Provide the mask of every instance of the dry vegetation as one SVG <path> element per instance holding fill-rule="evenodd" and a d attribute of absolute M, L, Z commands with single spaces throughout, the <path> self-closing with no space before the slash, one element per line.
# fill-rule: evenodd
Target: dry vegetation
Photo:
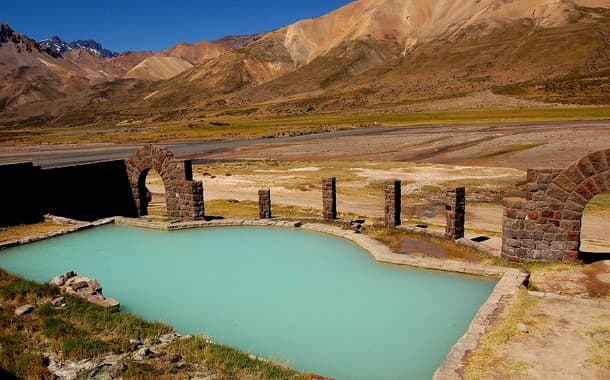
<path fill-rule="evenodd" d="M 64 225 L 56 224 L 49 222 L 41 222 L 43 223 L 16 226 L 0 227 L 0 242 L 3 242 L 21 238 L 27 236 L 31 236 L 43 234 L 51 232 L 61 231 L 67 227 Z"/>
<path fill-rule="evenodd" d="M 284 135 L 317 133 L 338 129 L 377 125 L 390 126 L 402 126 L 436 124 L 472 124 L 582 120 L 601 120 L 610 119 L 610 107 L 553 108 L 464 110 L 447 111 L 397 112 L 394 107 L 384 106 L 378 109 L 372 108 L 365 111 L 349 111 L 296 115 L 270 115 L 257 117 L 240 114 L 239 109 L 219 111 L 203 117 L 169 118 L 174 121 L 157 121 L 146 119 L 134 118 L 115 123 L 104 123 L 73 122 L 60 124 L 68 127 L 42 125 L 25 127 L 8 127 L 0 128 L 0 144 L 6 145 L 25 144 L 55 144 L 79 142 L 84 143 L 143 143 L 263 137 L 271 137 Z"/>

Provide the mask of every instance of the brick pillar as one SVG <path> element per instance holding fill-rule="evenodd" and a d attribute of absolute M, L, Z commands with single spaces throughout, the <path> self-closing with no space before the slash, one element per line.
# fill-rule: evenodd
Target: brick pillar
<path fill-rule="evenodd" d="M 401 223 L 401 181 L 395 179 L 386 181 L 384 188 L 385 198 L 385 223 L 386 227 L 390 227 L 399 226 Z"/>
<path fill-rule="evenodd" d="M 445 238 L 452 240 L 458 240 L 464 237 L 465 211 L 465 206 L 466 202 L 465 197 L 465 189 L 463 186 L 452 191 L 446 192 L 449 197 L 449 201 L 445 208 L 446 222 L 446 229 Z"/>
<path fill-rule="evenodd" d="M 270 189 L 261 189 L 258 191 L 259 201 L 259 215 L 260 219 L 271 219 L 271 195 Z"/>
<path fill-rule="evenodd" d="M 333 220 L 337 218 L 336 197 L 336 177 L 326 177 L 322 179 L 323 212 L 323 216 L 325 220 Z"/>

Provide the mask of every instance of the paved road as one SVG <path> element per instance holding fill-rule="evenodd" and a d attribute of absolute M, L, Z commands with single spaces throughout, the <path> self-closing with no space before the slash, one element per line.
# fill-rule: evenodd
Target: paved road
<path fill-rule="evenodd" d="M 509 133 L 513 129 L 531 128 L 532 130 L 541 129 L 560 130 L 566 128 L 581 126 L 608 126 L 608 121 L 581 121 L 577 122 L 516 123 L 480 125 L 432 125 L 354 129 L 318 134 L 294 137 L 241 139 L 222 141 L 211 141 L 176 143 L 164 144 L 180 158 L 205 158 L 205 154 L 254 145 L 268 145 L 273 146 L 296 142 L 332 139 L 345 136 L 366 136 L 385 135 L 393 133 L 441 133 L 462 128 L 477 129 L 483 132 Z M 128 158 L 141 144 L 112 145 L 108 144 L 87 144 L 79 145 L 75 145 L 11 147 L 0 147 L 0 164 L 23 162 L 32 162 L 43 167 L 62 166 Z"/>

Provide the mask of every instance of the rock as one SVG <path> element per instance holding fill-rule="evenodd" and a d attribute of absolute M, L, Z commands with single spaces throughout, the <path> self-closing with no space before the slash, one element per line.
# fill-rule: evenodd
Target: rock
<path fill-rule="evenodd" d="M 139 339 L 129 339 L 129 344 L 130 342 L 131 348 L 132 346 L 134 350 L 135 349 L 143 344 L 142 343 Z"/>
<path fill-rule="evenodd" d="M 169 333 L 159 337 L 159 341 L 162 343 L 171 343 L 179 339 L 180 339 L 180 335 L 176 333 Z"/>
<path fill-rule="evenodd" d="M 163 355 L 161 358 L 162 361 L 167 364 L 174 364 L 179 362 L 182 360 L 182 356 L 178 354 L 172 353 L 168 353 L 170 354 Z"/>
<path fill-rule="evenodd" d="M 81 281 L 76 281 L 71 284 L 70 287 L 73 291 L 78 291 L 81 289 L 87 288 L 88 286 L 88 285 L 87 281 L 83 280 L 79 280 Z"/>
<path fill-rule="evenodd" d="M 64 275 L 60 275 L 55 277 L 50 281 L 49 280 L 49 284 L 59 287 L 63 286 L 65 284 L 66 280 L 65 276 Z"/>
<path fill-rule="evenodd" d="M 529 329 L 528 328 L 525 324 L 521 323 L 518 323 L 517 326 L 516 326 L 519 331 L 523 333 L 529 333 Z"/>
<path fill-rule="evenodd" d="M 101 292 L 102 290 L 102 288 L 98 281 L 94 278 L 93 279 L 89 279 L 87 283 L 88 283 L 89 288 L 91 288 L 91 290 L 97 292 Z"/>
<path fill-rule="evenodd" d="M 60 287 L 64 285 L 68 280 L 77 276 L 77 273 L 74 271 L 69 271 L 64 274 L 54 277 L 49 283 L 56 286 Z"/>
<path fill-rule="evenodd" d="M 133 355 L 133 358 L 136 360 L 144 360 L 144 359 L 152 357 L 154 354 L 148 347 L 144 347 L 140 349 Z"/>
<path fill-rule="evenodd" d="M 24 305 L 16 309 L 14 313 L 17 316 L 22 316 L 31 312 L 34 311 L 35 307 L 32 305 L 26 304 L 28 305 Z"/>
<path fill-rule="evenodd" d="M 52 305 L 58 307 L 56 306 L 60 306 L 64 303 L 64 299 L 65 300 L 63 296 L 61 296 L 54 299 L 50 302 L 51 304 Z"/>
<path fill-rule="evenodd" d="M 121 376 L 123 372 L 127 369 L 126 365 L 121 361 L 118 361 L 110 367 L 108 371 L 109 375 L 113 378 L 117 378 Z"/>

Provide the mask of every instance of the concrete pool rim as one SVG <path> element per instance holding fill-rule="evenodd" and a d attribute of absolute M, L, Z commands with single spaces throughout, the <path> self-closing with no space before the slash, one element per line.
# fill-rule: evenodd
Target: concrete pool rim
<path fill-rule="evenodd" d="M 527 283 L 529 273 L 523 270 L 484 264 L 453 261 L 445 261 L 440 259 L 396 254 L 383 244 L 363 234 L 334 225 L 311 222 L 304 223 L 279 219 L 223 219 L 208 221 L 173 223 L 157 222 L 121 217 L 113 217 L 89 223 L 60 218 L 59 222 L 68 223 L 65 230 L 0 243 L 0 250 L 18 245 L 22 245 L 82 230 L 110 224 L 124 225 L 166 231 L 216 227 L 268 227 L 297 228 L 309 231 L 327 234 L 347 240 L 363 248 L 372 258 L 381 263 L 405 266 L 418 269 L 457 273 L 460 274 L 499 279 L 491 294 L 476 313 L 465 334 L 455 343 L 443 362 L 434 375 L 433 379 L 460 379 L 464 368 L 464 363 L 468 352 L 476 349 L 482 336 L 494 315 L 511 301 L 522 286 Z"/>

